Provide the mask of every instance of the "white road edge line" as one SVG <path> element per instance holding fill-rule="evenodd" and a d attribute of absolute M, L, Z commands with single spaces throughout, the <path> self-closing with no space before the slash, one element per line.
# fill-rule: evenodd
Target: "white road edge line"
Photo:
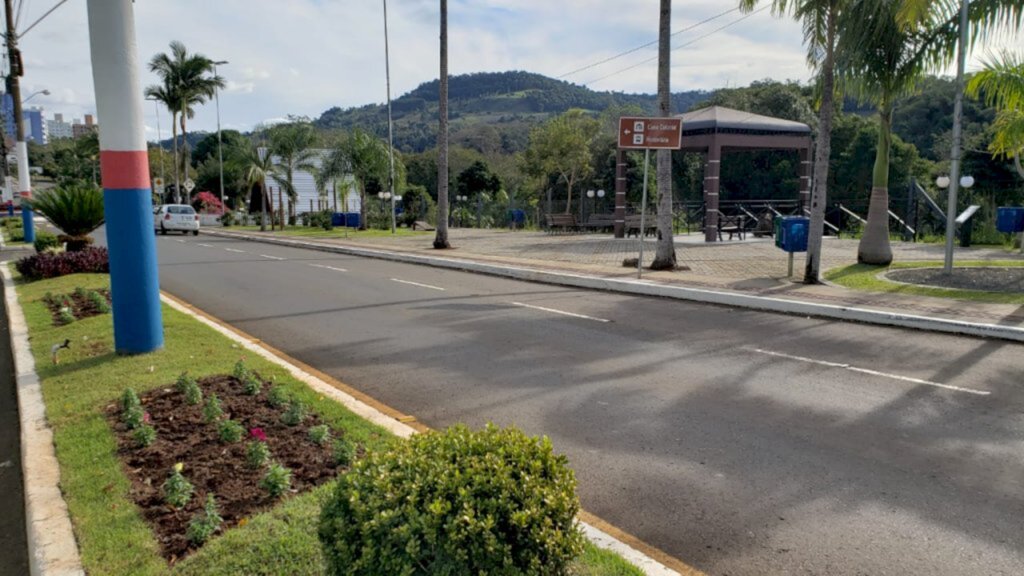
<path fill-rule="evenodd" d="M 405 284 L 411 285 L 434 290 L 441 291 L 445 291 L 446 289 L 441 287 L 409 281 L 399 279 L 395 278 L 391 278 L 392 281 Z"/>
<path fill-rule="evenodd" d="M 326 265 L 318 264 L 309 264 L 309 266 L 325 269 L 341 272 L 348 272 L 347 269 L 330 266 Z"/>
<path fill-rule="evenodd" d="M 354 413 L 402 438 L 407 438 L 417 433 L 415 429 L 381 412 L 272 353 L 258 344 L 248 340 L 218 323 L 207 318 L 180 304 L 174 300 L 161 293 L 161 300 L 170 307 L 208 326 L 227 337 L 243 348 L 252 352 L 271 362 L 283 367 L 295 377 L 316 391 L 341 403 Z M 588 538 L 598 547 L 615 551 L 638 567 L 648 576 L 679 576 L 678 572 L 667 567 L 649 556 L 593 526 L 580 520 L 579 522 Z M 74 538 L 67 538 L 74 544 Z"/>
<path fill-rule="evenodd" d="M 259 256 L 270 259 L 277 260 L 285 260 L 285 258 L 269 255 L 264 254 L 260 254 Z"/>
<path fill-rule="evenodd" d="M 511 302 L 511 304 L 522 307 L 558 314 L 578 318 L 590 320 L 605 323 L 611 322 L 611 320 L 584 315 L 550 308 L 527 304 L 519 302 Z"/>
<path fill-rule="evenodd" d="M 238 253 L 246 253 L 246 251 L 232 248 L 225 248 L 226 251 Z"/>
<path fill-rule="evenodd" d="M 747 348 L 748 350 L 767 355 L 778 357 L 835 368 L 845 369 L 851 371 L 907 382 L 935 387 L 982 396 L 989 396 L 991 392 L 987 391 L 961 387 L 910 377 L 853 366 L 846 364 L 830 362 L 756 348 Z"/>

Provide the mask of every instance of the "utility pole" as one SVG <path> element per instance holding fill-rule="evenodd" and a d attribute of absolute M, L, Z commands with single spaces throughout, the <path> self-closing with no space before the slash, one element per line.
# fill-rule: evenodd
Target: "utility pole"
<path fill-rule="evenodd" d="M 952 133 L 953 140 L 951 154 L 950 181 L 948 196 L 944 264 L 943 270 L 945 275 L 953 275 L 954 253 L 954 241 L 956 229 L 957 199 L 961 166 L 962 114 L 963 104 L 965 63 L 968 34 L 968 0 L 962 0 L 961 3 L 958 54 L 957 62 L 956 91 L 954 103 L 954 115 Z"/>
<path fill-rule="evenodd" d="M 6 30 L 5 38 L 7 43 L 10 72 L 7 78 L 7 91 L 11 95 L 16 129 L 16 143 L 15 148 L 18 170 L 18 191 L 22 201 L 22 216 L 25 243 L 31 243 L 35 241 L 33 214 L 32 210 L 26 205 L 26 201 L 31 199 L 31 185 L 23 116 L 20 86 L 20 79 L 24 71 L 20 51 L 17 47 L 17 36 L 13 14 L 13 0 L 4 0 L 5 4 Z M 6 166 L 6 155 L 4 161 Z"/>
<path fill-rule="evenodd" d="M 391 218 L 391 229 L 392 235 L 396 233 L 395 200 L 397 192 L 394 188 L 395 182 L 394 170 L 393 135 L 392 108 L 390 86 L 390 68 L 387 17 L 387 1 L 383 0 L 384 26 L 385 54 L 386 83 L 387 97 L 389 161 L 389 183 Z"/>
<path fill-rule="evenodd" d="M 152 226 L 151 182 L 143 119 L 142 98 L 132 0 L 88 0 L 87 5 L 91 62 L 98 116 L 104 120 L 99 135 L 104 206 L 109 254 L 115 349 L 119 354 L 139 354 L 161 349 L 164 343 L 155 239 Z"/>

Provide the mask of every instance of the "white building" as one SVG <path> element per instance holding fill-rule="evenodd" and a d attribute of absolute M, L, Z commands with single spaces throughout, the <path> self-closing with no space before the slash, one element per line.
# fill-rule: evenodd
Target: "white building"
<path fill-rule="evenodd" d="M 62 114 L 56 113 L 53 120 L 47 120 L 46 123 L 50 139 L 73 138 L 72 124 L 64 121 Z"/>
<path fill-rule="evenodd" d="M 316 188 L 313 174 L 306 171 L 296 170 L 293 175 L 293 182 L 297 195 L 295 210 L 296 214 L 302 214 L 310 211 L 311 201 L 313 211 L 318 211 L 322 198 Z M 360 205 L 358 191 L 354 180 L 351 176 L 347 176 L 337 181 L 337 206 L 339 212 L 360 212 Z M 277 190 L 282 187 L 279 181 L 272 177 L 267 177 L 267 185 L 273 195 L 273 202 L 276 207 L 279 195 Z M 311 163 L 318 168 L 322 160 L 330 151 L 325 149 L 317 149 Z M 329 209 L 334 210 L 334 202 L 331 197 L 331 191 L 329 187 L 325 194 Z M 287 194 L 283 192 L 285 199 L 287 204 Z M 275 163 L 280 159 L 274 158 Z"/>

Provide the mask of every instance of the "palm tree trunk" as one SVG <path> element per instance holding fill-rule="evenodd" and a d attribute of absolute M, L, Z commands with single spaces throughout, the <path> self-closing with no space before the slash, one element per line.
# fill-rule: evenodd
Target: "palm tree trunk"
<path fill-rule="evenodd" d="M 172 112 L 172 131 L 174 163 L 175 191 L 175 202 L 179 202 L 181 194 L 181 187 L 178 159 L 177 117 L 176 113 Z"/>
<path fill-rule="evenodd" d="M 266 232 L 267 208 L 267 198 L 266 191 L 265 180 L 260 184 L 261 194 L 262 214 L 260 224 L 260 232 Z"/>
<path fill-rule="evenodd" d="M 672 152 L 668 150 L 658 150 L 656 171 L 658 200 L 657 211 L 657 228 L 658 236 L 655 256 L 650 266 L 651 270 L 674 270 L 677 265 L 672 226 L 673 222 L 672 205 L 673 201 L 672 184 Z M 670 46 L 671 0 L 660 0 L 658 74 L 658 99 L 660 116 L 667 117 L 671 115 L 670 100 Z"/>
<path fill-rule="evenodd" d="M 366 220 L 367 216 L 366 187 L 364 180 L 359 180 L 360 206 L 360 221 L 358 230 L 367 230 Z"/>
<path fill-rule="evenodd" d="M 891 134 L 892 106 L 886 97 L 879 109 L 879 135 L 873 174 L 873 185 L 870 200 L 867 222 L 858 249 L 858 262 L 873 265 L 889 265 L 892 260 L 892 252 L 889 240 L 888 217 L 888 204 L 889 157 L 892 138 Z"/>
<path fill-rule="evenodd" d="M 182 140 L 182 148 L 183 148 L 181 157 L 182 171 L 185 180 L 188 180 L 188 170 L 190 154 L 187 139 L 187 128 L 186 130 L 187 115 L 183 112 L 180 117 Z M 186 204 L 191 204 L 191 193 L 186 190 Z"/>
<path fill-rule="evenodd" d="M 567 200 L 565 212 L 567 215 L 571 213 L 572 193 L 573 186 L 574 182 L 574 178 L 566 178 L 567 186 Z"/>
<path fill-rule="evenodd" d="M 804 284 L 820 284 L 821 258 L 829 167 L 831 152 L 831 133 L 834 109 L 834 59 L 837 28 L 837 8 L 833 3 L 828 9 L 826 39 L 826 52 L 821 71 L 822 99 L 820 104 L 818 136 L 814 160 L 812 192 L 810 202 L 810 227 L 808 239 L 808 249 L 804 277 Z"/>
<path fill-rule="evenodd" d="M 440 0 L 440 56 L 439 101 L 438 159 L 438 200 L 437 209 L 439 215 L 447 214 L 449 209 L 448 188 L 448 43 L 447 16 L 447 0 Z M 433 245 L 435 249 L 445 249 L 450 248 L 448 237 L 448 227 L 447 218 L 437 217 L 436 234 Z"/>

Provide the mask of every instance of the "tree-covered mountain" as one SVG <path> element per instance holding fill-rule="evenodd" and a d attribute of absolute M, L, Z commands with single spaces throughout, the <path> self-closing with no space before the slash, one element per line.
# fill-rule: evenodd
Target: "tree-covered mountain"
<path fill-rule="evenodd" d="M 586 87 L 524 71 L 477 73 L 454 76 L 449 80 L 449 109 L 452 143 L 469 143 L 491 134 L 491 128 L 497 129 L 499 136 L 495 143 L 503 152 L 514 152 L 524 149 L 530 127 L 574 107 L 598 113 L 612 107 L 636 107 L 642 114 L 654 114 L 656 106 L 656 96 L 652 94 L 629 94 L 618 92 L 597 92 Z M 395 146 L 406 152 L 420 152 L 435 146 L 438 102 L 438 81 L 434 80 L 423 84 L 392 102 Z M 387 112 L 385 104 L 373 104 L 348 109 L 332 108 L 323 113 L 315 122 L 319 128 L 349 130 L 357 126 L 382 136 L 387 134 Z M 690 91 L 673 94 L 673 110 L 685 111 L 711 95 L 707 91 Z"/>

